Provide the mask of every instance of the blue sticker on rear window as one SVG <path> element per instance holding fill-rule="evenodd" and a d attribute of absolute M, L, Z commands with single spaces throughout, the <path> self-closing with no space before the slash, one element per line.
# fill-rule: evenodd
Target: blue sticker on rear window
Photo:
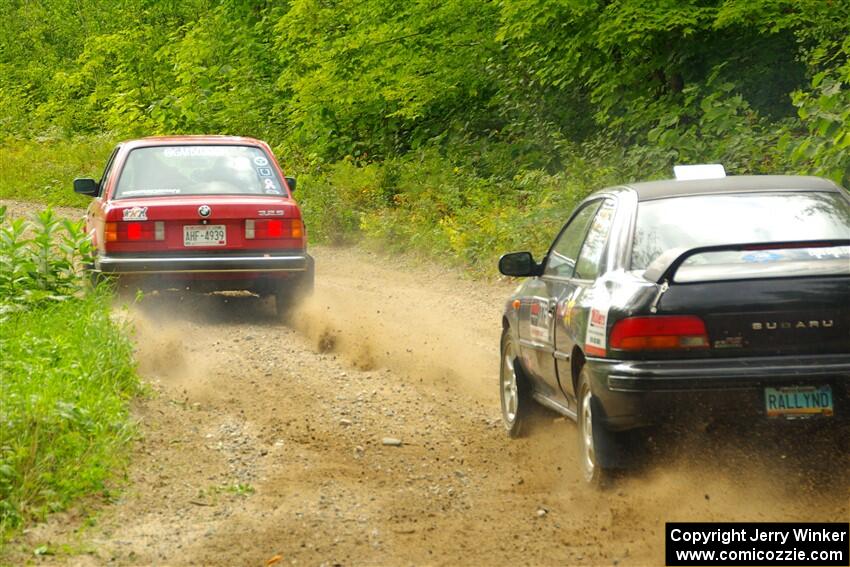
<path fill-rule="evenodd" d="M 774 262 L 782 259 L 785 256 L 779 253 L 759 251 L 742 256 L 743 261 L 751 263 L 765 263 Z"/>

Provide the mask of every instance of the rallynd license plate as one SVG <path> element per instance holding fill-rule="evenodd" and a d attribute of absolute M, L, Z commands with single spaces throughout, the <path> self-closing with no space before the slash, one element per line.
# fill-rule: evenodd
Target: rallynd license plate
<path fill-rule="evenodd" d="M 225 225 L 184 225 L 184 246 L 188 247 L 193 246 L 226 246 L 226 232 Z"/>
<path fill-rule="evenodd" d="M 818 387 L 810 386 L 771 388 L 773 387 L 765 387 L 765 396 L 766 412 L 768 417 L 775 417 L 798 418 L 817 416 L 833 416 L 833 400 L 831 387 L 826 385 Z"/>

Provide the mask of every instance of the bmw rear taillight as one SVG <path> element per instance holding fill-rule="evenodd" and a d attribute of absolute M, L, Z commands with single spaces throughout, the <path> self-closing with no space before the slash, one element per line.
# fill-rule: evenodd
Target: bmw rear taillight
<path fill-rule="evenodd" d="M 164 221 L 147 222 L 107 222 L 105 228 L 105 238 L 106 242 L 160 241 L 165 239 Z"/>
<path fill-rule="evenodd" d="M 291 232 L 292 238 L 303 238 L 303 225 L 301 219 L 293 219 L 291 222 Z"/>
<path fill-rule="evenodd" d="M 245 221 L 245 239 L 270 239 L 301 238 L 303 235 L 303 227 L 300 219 L 265 219 L 257 220 L 249 219 Z"/>
<path fill-rule="evenodd" d="M 652 317 L 632 317 L 623 319 L 615 323 L 611 332 L 610 343 L 610 348 L 626 351 L 700 349 L 709 347 L 709 343 L 706 328 L 703 320 L 695 316 L 656 316 Z"/>

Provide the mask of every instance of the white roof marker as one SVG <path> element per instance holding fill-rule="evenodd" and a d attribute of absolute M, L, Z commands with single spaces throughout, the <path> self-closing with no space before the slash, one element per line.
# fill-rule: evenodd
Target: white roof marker
<path fill-rule="evenodd" d="M 674 166 L 674 172 L 676 180 L 718 179 L 726 177 L 726 173 L 723 164 L 701 164 L 699 165 L 680 165 Z"/>

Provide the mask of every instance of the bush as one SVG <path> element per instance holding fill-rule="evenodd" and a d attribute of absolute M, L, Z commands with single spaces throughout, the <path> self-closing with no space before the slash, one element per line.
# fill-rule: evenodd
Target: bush
<path fill-rule="evenodd" d="M 75 223 L 57 219 L 52 210 L 48 209 L 37 215 L 34 222 L 17 219 L 4 223 L 7 208 L 0 206 L 0 323 L 6 313 L 23 310 L 46 301 L 56 302 L 69 300 L 84 292 L 84 280 L 79 272 L 84 264 L 91 261 L 92 245 L 85 232 L 81 222 Z"/>
<path fill-rule="evenodd" d="M 550 174 L 538 169 L 519 170 L 512 177 L 482 176 L 473 165 L 455 163 L 432 149 L 382 163 L 359 166 L 348 160 L 334 165 L 322 174 L 310 176 L 299 195 L 312 241 L 346 242 L 361 235 L 376 241 L 394 251 L 424 252 L 445 262 L 463 265 L 478 273 L 492 272 L 499 254 L 516 249 L 529 249 L 541 256 L 574 206 L 592 191 L 621 180 L 621 169 L 573 157 L 564 173 Z M 608 153 L 599 160 L 616 161 Z"/>
<path fill-rule="evenodd" d="M 79 267 L 89 256 L 89 243 L 78 224 L 60 223 L 49 209 L 37 216 L 35 222 L 5 219 L 5 210 L 0 207 L 0 402 L 0 541 L 28 520 L 42 518 L 46 513 L 64 508 L 76 497 L 103 489 L 105 482 L 126 457 L 120 449 L 133 435 L 128 419 L 127 401 L 139 389 L 126 328 L 111 319 L 109 290 L 89 288 Z"/>

